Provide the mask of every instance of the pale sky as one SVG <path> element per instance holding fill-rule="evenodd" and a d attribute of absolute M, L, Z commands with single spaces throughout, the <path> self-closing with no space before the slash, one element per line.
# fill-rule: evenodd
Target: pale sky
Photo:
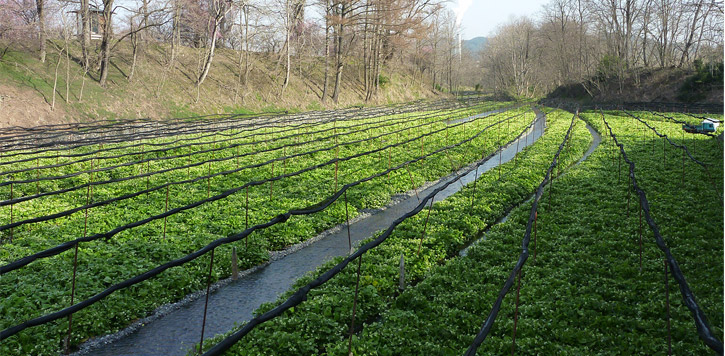
<path fill-rule="evenodd" d="M 527 16 L 533 19 L 538 17 L 542 10 L 542 6 L 549 0 L 454 0 L 449 3 L 450 8 L 459 16 L 461 22 L 463 33 L 462 38 L 466 40 L 480 36 L 487 36 L 491 35 L 498 25 L 504 23 L 513 16 Z"/>

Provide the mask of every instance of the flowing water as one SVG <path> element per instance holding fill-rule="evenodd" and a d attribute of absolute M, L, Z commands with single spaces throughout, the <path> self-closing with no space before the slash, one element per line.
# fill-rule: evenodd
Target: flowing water
<path fill-rule="evenodd" d="M 255 310 L 263 303 L 276 301 L 277 297 L 290 288 L 294 282 L 306 273 L 314 270 L 326 261 L 338 256 L 346 256 L 349 252 L 347 229 L 339 229 L 310 245 L 271 262 L 221 287 L 209 295 L 205 335 L 209 337 L 232 330 L 235 326 L 251 319 Z M 201 297 L 129 331 L 96 340 L 82 347 L 76 355 L 97 355 L 101 356 L 134 355 L 150 356 L 155 355 L 186 355 L 200 339 L 205 298 Z M 462 177 L 459 184 L 452 184 L 435 196 L 435 201 L 443 200 L 456 192 L 482 174 L 512 159 L 517 153 L 533 143 L 545 132 L 546 116 L 536 109 L 537 117 L 532 128 L 515 142 L 503 148 L 500 153 L 484 163 L 475 171 Z M 351 224 L 350 233 L 354 243 L 372 236 L 375 232 L 387 228 L 392 222 L 418 205 L 419 201 L 414 193 L 395 204 Z M 432 186 L 417 192 L 424 197 L 456 174 L 451 174 Z M 501 112 L 497 110 L 474 116 L 479 117 Z M 472 117 L 458 120 L 449 124 L 473 119 Z"/>

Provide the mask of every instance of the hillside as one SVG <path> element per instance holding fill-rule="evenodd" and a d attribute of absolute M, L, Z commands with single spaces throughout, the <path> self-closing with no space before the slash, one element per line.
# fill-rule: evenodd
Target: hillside
<path fill-rule="evenodd" d="M 719 70 L 716 66 L 712 71 L 707 68 L 689 69 L 674 68 L 640 69 L 627 72 L 621 79 L 617 77 L 611 77 L 601 80 L 596 78 L 586 82 L 570 84 L 558 87 L 546 97 L 550 100 L 562 99 L 575 100 L 590 103 L 648 102 L 685 103 L 712 104 L 723 105 L 722 64 Z"/>
<path fill-rule="evenodd" d="M 463 40 L 462 42 L 462 46 L 466 49 L 472 53 L 476 53 L 480 52 L 486 45 L 487 43 L 487 39 L 486 37 L 482 37 L 478 36 L 480 37 L 476 37 L 469 40 Z"/>
<path fill-rule="evenodd" d="M 251 53 L 248 87 L 239 83 L 239 52 L 228 49 L 218 49 L 208 77 L 200 88 L 198 95 L 194 82 L 203 49 L 181 47 L 173 69 L 168 66 L 168 45 L 150 43 L 144 53 L 139 54 L 133 76 L 130 76 L 133 56 L 131 46 L 124 42 L 115 49 L 112 57 L 107 88 L 98 85 L 98 73 L 92 69 L 84 79 L 79 45 L 71 43 L 69 60 L 59 53 L 63 43 L 49 42 L 48 58 L 44 64 L 38 60 L 36 51 L 16 45 L 9 47 L 0 43 L 0 127 L 17 125 L 28 126 L 83 120 L 148 117 L 153 119 L 220 113 L 234 113 L 287 110 L 292 111 L 314 110 L 335 107 L 329 99 L 323 106 L 320 99 L 322 93 L 324 66 L 319 59 L 292 60 L 292 72 L 288 88 L 281 94 L 284 65 L 278 61 L 277 56 L 264 53 Z M 387 80 L 377 98 L 367 104 L 373 105 L 414 100 L 438 95 L 430 90 L 431 85 L 405 70 L 384 68 L 382 74 Z M 363 104 L 362 68 L 352 59 L 346 64 L 338 107 Z M 330 94 L 334 83 L 334 71 L 331 64 L 330 75 Z M 55 108 L 51 110 L 56 75 Z"/>

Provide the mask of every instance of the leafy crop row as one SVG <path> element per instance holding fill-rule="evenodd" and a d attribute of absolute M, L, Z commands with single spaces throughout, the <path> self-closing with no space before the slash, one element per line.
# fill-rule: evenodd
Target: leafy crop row
<path fill-rule="evenodd" d="M 169 217 L 166 239 L 161 236 L 162 220 L 121 233 L 110 240 L 81 244 L 79 248 L 76 300 L 83 300 L 109 285 L 146 271 L 162 262 L 187 254 L 212 240 L 245 229 L 246 195 L 236 194 L 222 201 L 200 206 L 186 213 Z M 72 343 L 76 344 L 90 336 L 115 330 L 144 315 L 162 303 L 173 301 L 202 287 L 207 262 L 198 260 L 169 271 L 157 278 L 111 295 L 103 301 L 74 315 L 74 329 Z M 69 251 L 56 256 L 37 261 L 19 270 L 5 274 L 0 281 L 2 328 L 63 308 L 70 302 L 73 253 Z M 274 187 L 264 186 L 249 190 L 250 226 L 289 209 L 311 205 L 328 196 L 334 187 L 334 167 L 326 167 L 298 177 L 275 182 Z M 313 216 L 294 218 L 284 224 L 251 236 L 247 247 L 237 244 L 242 269 L 268 260 L 267 251 L 279 249 L 307 238 L 344 220 L 344 205 L 337 204 L 326 211 Z M 85 219 L 81 213 L 69 217 L 16 229 L 13 243 L 4 245 L 0 253 L 0 263 L 5 264 L 18 258 L 78 236 L 84 231 Z M 494 151 L 498 142 L 505 142 L 533 118 L 533 114 L 526 114 L 505 125 L 499 133 L 493 130 L 469 145 L 410 168 L 416 186 L 446 174 L 456 165 L 467 163 L 479 157 L 478 151 Z M 88 216 L 88 234 L 104 231 L 164 211 L 164 192 L 157 192 L 120 204 L 90 210 Z M 4 341 L 0 349 L 7 354 L 50 354 L 59 351 L 68 321 L 58 321 L 24 332 Z M 348 195 L 352 217 L 361 209 L 379 206 L 388 201 L 391 194 L 411 189 L 408 172 L 394 172 L 384 181 L 366 183 Z M 389 152 L 389 158 L 381 155 L 368 155 L 339 166 L 339 185 L 384 169 L 391 163 L 401 162 L 419 154 L 420 147 L 414 143 Z M 182 186 L 171 198 L 169 208 L 204 198 L 209 194 L 273 174 L 268 167 L 200 184 Z M 483 122 L 489 123 L 504 117 L 501 115 L 450 128 L 425 140 L 423 150 L 427 152 L 467 137 Z M 75 205 L 86 200 L 85 192 L 27 209 L 17 208 L 19 216 Z M 104 185 L 94 190 L 94 200 L 143 189 L 146 181 L 126 185 Z M 291 171 L 334 158 L 333 151 L 285 162 L 287 166 L 275 168 Z M 338 156 L 342 157 L 370 149 L 362 144 L 339 148 Z M 229 262 L 215 265 L 213 279 L 229 275 Z M 485 110 L 485 105 L 456 113 L 452 118 L 461 117 Z M 159 181 L 186 178 L 187 172 L 180 172 L 175 176 L 157 177 Z M 231 161 L 213 168 L 219 170 L 233 168 L 237 162 Z M 207 174 L 208 166 L 187 173 L 196 175 Z M 231 246 L 216 251 L 220 256 L 228 256 Z M 253 156 L 255 161 L 267 161 L 272 155 Z M 357 138 L 351 133 L 345 140 L 351 141 Z M 366 138 L 375 132 L 357 134 Z M 393 138 L 399 142 L 407 138 L 403 136 Z M 511 116 L 526 109 L 504 114 Z"/>
<path fill-rule="evenodd" d="M 427 213 L 420 213 L 402 223 L 385 243 L 365 254 L 362 259 L 356 326 L 365 323 L 364 331 L 382 314 L 398 302 L 398 265 L 402 254 L 405 258 L 407 284 L 414 285 L 425 279 L 436 267 L 457 254 L 462 247 L 481 236 L 482 231 L 495 222 L 509 208 L 525 199 L 541 179 L 568 126 L 571 114 L 556 112 L 548 115 L 548 131 L 536 144 L 520 153 L 517 160 L 504 164 L 500 180 L 495 169 L 480 176 L 474 198 L 471 185 L 443 201 L 434 204 L 428 218 Z M 356 279 L 356 269 L 350 267 L 321 287 L 312 291 L 306 302 L 254 330 L 231 350 L 230 354 L 248 355 L 292 353 L 297 354 L 347 354 L 346 337 L 350 323 Z M 576 129 L 577 137 L 564 157 L 565 165 L 579 158 L 590 139 L 581 122 Z M 339 260 L 332 260 L 314 273 L 297 282 L 296 287 L 303 285 Z M 260 308 L 258 314 L 270 309 L 275 305 L 267 304 Z M 280 297 L 280 301 L 289 297 L 289 293 Z M 425 220 L 429 220 L 424 234 Z"/>
<path fill-rule="evenodd" d="M 521 282 L 515 352 L 529 354 L 606 354 L 667 354 L 667 327 L 663 256 L 645 223 L 642 228 L 643 250 L 641 272 L 639 266 L 639 208 L 633 194 L 629 206 L 626 170 L 619 174 L 617 153 L 607 138 L 590 157 L 555 180 L 552 192 L 546 191 L 537 214 L 537 256 L 524 266 Z M 488 312 L 517 257 L 531 205 L 527 203 L 514 210 L 506 222 L 494 226 L 486 235 L 486 239 L 472 247 L 466 257 L 457 258 L 431 271 L 426 279 L 403 293 L 378 321 L 367 326 L 353 340 L 355 354 L 378 355 L 416 354 L 462 354 L 468 347 Z M 607 113 L 607 118 L 635 163 L 638 182 L 646 192 L 653 216 L 694 292 L 718 335 L 722 335 L 723 295 L 722 204 L 707 181 L 702 168 L 691 162 L 685 162 L 685 183 L 681 183 L 682 153 L 667 145 L 663 161 L 661 139 L 655 139 L 653 148 L 651 134 L 622 113 Z M 670 274 L 671 333 L 673 354 L 712 354 L 698 336 L 691 316 Z M 481 355 L 511 353 L 516 294 L 509 293 L 491 333 L 478 350 Z M 699 157 L 720 171 L 715 180 L 722 184 L 722 158 L 718 146 L 721 142 L 701 136 L 689 136 L 681 142 L 680 125 L 658 121 L 644 113 L 637 113 L 680 142 L 692 147 L 697 139 Z M 600 132 L 604 131 L 599 113 L 592 112 L 581 115 Z M 346 350 L 344 345 L 337 344 L 337 350 Z"/>

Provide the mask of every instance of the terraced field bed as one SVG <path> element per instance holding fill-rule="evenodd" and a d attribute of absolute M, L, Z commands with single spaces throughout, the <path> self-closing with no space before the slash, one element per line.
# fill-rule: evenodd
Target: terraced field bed
<path fill-rule="evenodd" d="M 704 354 L 723 352 L 723 142 L 715 136 L 682 133 L 681 123 L 702 120 L 688 114 L 616 111 L 571 112 L 469 98 L 463 100 L 283 116 L 202 118 L 156 123 L 137 121 L 2 131 L 5 143 L 0 154 L 0 274 L 0 355 L 57 354 L 92 337 L 115 331 L 232 273 L 229 256 L 235 248 L 240 270 L 267 262 L 270 255 L 390 202 L 396 196 L 441 179 L 442 187 L 418 197 L 419 205 L 389 226 L 296 282 L 291 290 L 259 308 L 251 321 L 240 320 L 238 329 L 203 342 L 204 355 L 306 355 L 499 354 L 511 352 L 529 354 Z M 479 175 L 479 166 L 500 159 L 501 151 L 531 130 L 541 112 L 546 114 L 546 132 L 534 144 L 519 151 L 514 159 Z M 461 190 L 444 200 L 434 200 L 438 191 L 458 183 Z M 475 170 L 477 180 L 464 186 L 458 179 Z"/>
<path fill-rule="evenodd" d="M 0 305 L 3 334 L 27 321 L 84 302 L 90 302 L 73 313 L 72 346 L 90 337 L 117 330 L 162 304 L 172 302 L 207 285 L 208 259 L 196 259 L 124 289 L 118 285 L 221 240 L 281 214 L 341 198 L 333 195 L 345 184 L 385 171 L 385 175 L 359 184 L 347 194 L 347 218 L 388 203 L 392 196 L 436 179 L 496 148 L 532 121 L 535 115 L 528 106 L 498 114 L 455 123 L 451 122 L 504 107 L 511 108 L 512 103 L 491 103 L 470 100 L 270 117 L 231 117 L 157 123 L 138 121 L 38 128 L 34 130 L 4 130 L 3 151 L 0 157 L 0 198 L 2 248 L 0 252 Z M 317 213 L 290 217 L 285 223 L 269 227 L 219 247 L 215 254 L 229 257 L 232 246 L 237 248 L 240 270 L 268 261 L 270 251 L 281 250 L 346 220 L 346 205 L 340 201 Z M 62 350 L 68 329 L 67 316 L 6 338 L 0 346 L 3 354 L 54 354 Z M 230 275 L 229 258 L 212 269 L 212 281 Z M 487 126 L 492 126 L 476 140 L 446 149 Z M 425 154 L 425 160 L 399 168 L 400 163 Z"/>

